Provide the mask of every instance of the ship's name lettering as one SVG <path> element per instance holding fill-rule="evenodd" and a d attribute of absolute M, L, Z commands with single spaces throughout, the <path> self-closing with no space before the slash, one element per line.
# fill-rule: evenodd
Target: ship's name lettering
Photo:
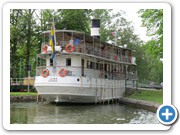
<path fill-rule="evenodd" d="M 58 79 L 56 78 L 51 78 L 47 81 L 50 82 L 58 82 Z"/>

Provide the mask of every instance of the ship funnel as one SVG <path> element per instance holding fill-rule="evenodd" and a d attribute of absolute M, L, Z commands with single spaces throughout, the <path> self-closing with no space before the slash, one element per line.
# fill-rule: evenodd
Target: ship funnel
<path fill-rule="evenodd" d="M 100 29 L 100 19 L 92 19 L 91 24 L 91 36 L 95 37 L 99 39 L 100 39 L 100 31 L 99 33 Z"/>

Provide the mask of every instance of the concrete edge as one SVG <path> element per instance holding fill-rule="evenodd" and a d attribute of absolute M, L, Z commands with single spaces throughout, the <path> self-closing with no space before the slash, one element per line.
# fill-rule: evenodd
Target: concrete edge
<path fill-rule="evenodd" d="M 122 97 L 121 99 L 120 97 L 119 103 L 122 104 L 130 105 L 135 107 L 147 110 L 154 112 L 156 112 L 158 108 L 161 104 L 155 102 L 140 100 L 134 99 Z"/>

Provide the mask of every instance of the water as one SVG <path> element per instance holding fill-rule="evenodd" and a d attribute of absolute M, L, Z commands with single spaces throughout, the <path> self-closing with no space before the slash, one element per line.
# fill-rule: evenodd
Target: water
<path fill-rule="evenodd" d="M 128 123 L 135 124 L 133 123 L 140 124 L 155 124 L 159 123 L 156 117 L 156 113 L 150 112 L 146 110 L 134 108 L 129 106 L 116 104 L 104 105 L 63 105 L 57 106 L 52 104 L 44 103 L 12 103 L 11 105 L 10 120 L 11 124 L 121 124 Z"/>

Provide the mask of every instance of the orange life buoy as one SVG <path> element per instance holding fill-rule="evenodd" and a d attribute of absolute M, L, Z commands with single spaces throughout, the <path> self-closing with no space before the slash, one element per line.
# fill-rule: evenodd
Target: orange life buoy
<path fill-rule="evenodd" d="M 58 71 L 58 75 L 62 77 L 63 77 L 67 75 L 67 70 L 63 69 L 61 69 Z"/>
<path fill-rule="evenodd" d="M 66 45 L 66 50 L 69 54 L 70 53 L 74 51 L 74 46 L 70 44 Z"/>
<path fill-rule="evenodd" d="M 42 49 L 44 53 L 47 53 L 48 45 L 45 45 L 45 47 L 44 45 Z"/>
<path fill-rule="evenodd" d="M 41 74 L 45 79 L 49 74 L 49 70 L 48 69 L 44 69 L 45 70 L 42 70 Z"/>

